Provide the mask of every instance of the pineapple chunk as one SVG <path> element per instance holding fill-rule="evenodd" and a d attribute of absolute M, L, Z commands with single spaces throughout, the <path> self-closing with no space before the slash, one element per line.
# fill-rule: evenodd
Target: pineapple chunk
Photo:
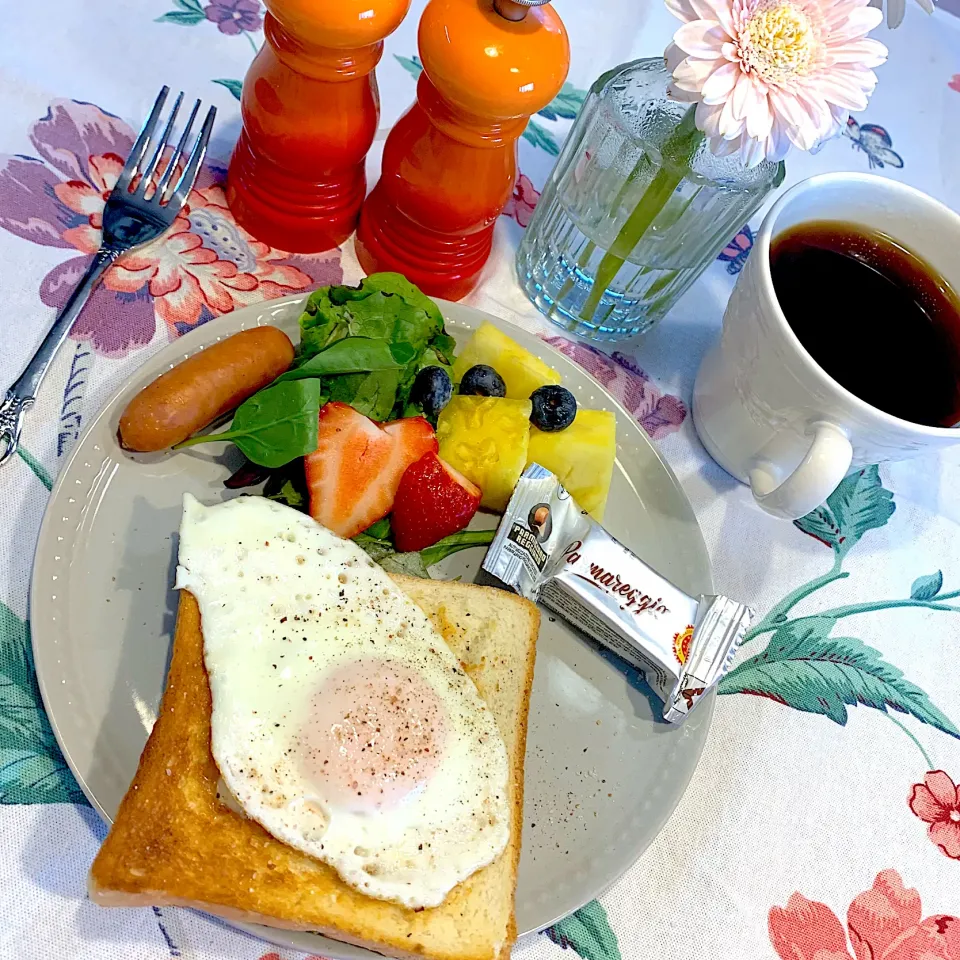
<path fill-rule="evenodd" d="M 485 321 L 467 343 L 455 361 L 453 369 L 454 380 L 459 381 L 469 368 L 477 364 L 485 364 L 493 368 L 504 380 L 506 387 L 506 399 L 527 400 L 536 389 L 547 384 L 560 384 L 561 376 L 545 363 L 523 348 L 491 323 Z"/>
<path fill-rule="evenodd" d="M 579 505 L 598 521 L 602 521 L 611 482 L 616 452 L 616 415 L 610 411 L 588 410 L 580 408 L 571 426 L 556 432 L 543 432 L 532 426 L 527 456 L 527 465 L 535 462 L 556 474 L 564 486 Z"/>
<path fill-rule="evenodd" d="M 530 401 L 455 395 L 438 417 L 437 432 L 440 457 L 478 486 L 482 492 L 481 506 L 503 512 L 526 464 L 532 405 Z"/>

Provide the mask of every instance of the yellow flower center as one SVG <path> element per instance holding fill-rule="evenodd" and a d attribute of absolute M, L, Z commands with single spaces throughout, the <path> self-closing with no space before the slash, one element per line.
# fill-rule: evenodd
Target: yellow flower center
<path fill-rule="evenodd" d="M 747 71 L 755 71 L 763 81 L 779 85 L 798 75 L 805 74 L 815 61 L 818 44 L 816 33 L 810 19 L 804 10 L 788 0 L 769 0 L 761 3 L 741 28 L 739 42 L 741 62 Z"/>

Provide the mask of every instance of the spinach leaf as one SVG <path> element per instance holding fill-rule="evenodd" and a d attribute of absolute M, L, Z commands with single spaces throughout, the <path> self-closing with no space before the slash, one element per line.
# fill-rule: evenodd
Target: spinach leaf
<path fill-rule="evenodd" d="M 283 503 L 302 512 L 309 512 L 309 494 L 306 482 L 303 459 L 298 458 L 281 468 L 271 471 L 263 489 L 263 497 Z"/>
<path fill-rule="evenodd" d="M 363 373 L 343 369 L 336 376 L 324 381 L 324 388 L 333 399 L 348 403 L 368 416 L 381 421 L 419 412 L 408 403 L 415 376 L 422 367 L 435 363 L 450 365 L 454 358 L 456 341 L 445 332 L 442 314 L 436 304 L 399 273 L 382 273 L 369 275 L 358 287 L 332 286 L 318 289 L 310 297 L 300 321 L 301 339 L 296 368 L 320 370 L 325 362 L 316 359 L 345 341 L 360 338 L 387 341 L 397 365 L 393 370 L 369 363 Z M 283 375 L 288 379 L 305 375 L 293 372 Z"/>
<path fill-rule="evenodd" d="M 452 366 L 455 360 L 456 348 L 456 342 L 454 338 L 444 332 L 439 332 L 433 336 L 429 342 L 429 347 L 434 353 L 438 361 L 442 364 L 448 366 Z"/>
<path fill-rule="evenodd" d="M 391 522 L 389 517 L 384 517 L 367 528 L 363 533 L 369 537 L 381 539 L 392 539 L 392 533 Z"/>
<path fill-rule="evenodd" d="M 386 555 L 377 561 L 386 572 L 429 579 L 430 575 L 420 553 L 415 552 L 409 553 L 394 553 Z"/>
<path fill-rule="evenodd" d="M 293 481 L 288 478 L 284 480 L 279 489 L 274 493 L 270 493 L 264 492 L 264 498 L 283 503 L 293 508 L 301 511 L 305 511 L 305 499 L 304 494 L 295 487 Z"/>
<path fill-rule="evenodd" d="M 278 377 L 274 383 L 307 378 L 396 369 L 404 367 L 416 357 L 417 352 L 411 344 L 403 342 L 391 343 L 384 339 L 375 339 L 367 337 L 347 337 L 330 345 L 309 359 Z"/>
<path fill-rule="evenodd" d="M 492 542 L 496 533 L 496 529 L 476 531 L 462 531 L 444 538 L 437 543 L 420 551 L 424 564 L 428 567 L 432 566 L 449 556 L 461 550 L 476 546 L 489 546 Z"/>
<path fill-rule="evenodd" d="M 324 384 L 329 393 L 329 400 L 347 403 L 359 412 L 376 421 L 381 422 L 389 419 L 395 404 L 401 373 L 397 370 L 366 372 L 325 379 Z"/>
<path fill-rule="evenodd" d="M 178 445 L 177 449 L 202 443 L 229 440 L 234 442 L 249 460 L 262 466 L 275 468 L 314 451 L 317 447 L 319 414 L 321 403 L 321 382 L 317 379 L 305 379 L 275 384 L 261 390 L 240 405 L 236 412 L 230 429 L 224 432 L 191 438 Z"/>
<path fill-rule="evenodd" d="M 365 551 L 372 560 L 379 563 L 385 558 L 389 556 L 395 555 L 395 549 L 391 540 L 368 535 L 367 533 L 360 533 L 353 538 L 356 543 Z"/>
<path fill-rule="evenodd" d="M 391 540 L 381 535 L 386 531 L 381 527 L 375 530 L 384 521 L 380 521 L 367 530 L 353 538 L 374 561 L 378 563 L 388 572 L 429 578 L 428 568 L 456 552 L 475 546 L 488 546 L 495 536 L 496 530 L 472 531 L 464 531 L 448 536 L 437 543 L 417 553 L 399 553 L 395 551 Z"/>

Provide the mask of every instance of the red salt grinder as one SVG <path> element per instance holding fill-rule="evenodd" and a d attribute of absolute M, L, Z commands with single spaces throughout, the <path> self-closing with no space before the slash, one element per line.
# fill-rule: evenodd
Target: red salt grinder
<path fill-rule="evenodd" d="M 381 178 L 363 206 L 355 247 L 360 264 L 368 273 L 385 270 L 401 272 L 428 294 L 458 300 L 472 290 L 491 251 L 494 223 L 513 192 L 517 173 L 517 143 L 531 115 L 546 106 L 560 91 L 569 67 L 569 41 L 561 19 L 544 0 L 430 0 L 419 23 L 418 46 L 424 69 L 419 79 L 416 102 L 398 121 L 385 142 Z"/>
<path fill-rule="evenodd" d="M 245 76 L 241 101 L 242 131 L 228 170 L 226 198 L 236 220 L 258 240 L 291 252 L 317 252 L 335 247 L 354 231 L 366 188 L 364 161 L 375 135 L 379 117 L 379 96 L 373 71 L 383 52 L 383 38 L 397 28 L 408 10 L 410 0 L 266 0 L 265 42 Z"/>

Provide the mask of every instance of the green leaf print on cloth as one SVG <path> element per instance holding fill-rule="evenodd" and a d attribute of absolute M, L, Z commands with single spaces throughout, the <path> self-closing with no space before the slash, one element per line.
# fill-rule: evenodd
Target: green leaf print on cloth
<path fill-rule="evenodd" d="M 211 81 L 227 89 L 239 102 L 241 98 L 243 82 L 242 80 L 222 78 Z"/>
<path fill-rule="evenodd" d="M 187 26 L 203 22 L 206 18 L 203 7 L 198 0 L 173 0 L 177 9 L 165 13 L 156 19 L 156 22 L 167 22 Z"/>
<path fill-rule="evenodd" d="M 565 82 L 560 92 L 548 106 L 539 111 L 539 115 L 551 120 L 562 119 L 574 119 L 582 105 L 586 95 L 586 91 L 578 88 L 569 82 Z"/>
<path fill-rule="evenodd" d="M 86 800 L 63 759 L 42 705 L 33 662 L 28 623 L 19 619 L 6 605 L 0 603 L 0 804 L 26 804 L 68 802 L 86 804 Z"/>
<path fill-rule="evenodd" d="M 867 531 L 881 527 L 887 522 L 894 512 L 893 494 L 882 486 L 877 466 L 873 465 L 845 479 L 823 505 L 817 508 L 806 516 L 794 522 L 799 529 L 830 547 L 841 557 L 845 556 Z"/>
<path fill-rule="evenodd" d="M 842 725 L 848 720 L 846 706 L 864 705 L 883 710 L 889 709 L 908 714 L 953 736 L 960 737 L 960 731 L 931 702 L 924 692 L 903 677 L 902 671 L 884 661 L 879 652 L 856 638 L 827 636 L 834 621 L 812 617 L 793 621 L 776 630 L 765 652 L 738 665 L 722 681 L 721 692 L 745 692 L 763 695 L 799 710 L 822 714 Z"/>
<path fill-rule="evenodd" d="M 847 707 L 861 705 L 884 711 L 904 714 L 960 739 L 960 729 L 933 704 L 926 692 L 905 678 L 900 669 L 886 661 L 880 651 L 851 636 L 830 636 L 841 620 L 859 614 L 914 607 L 945 612 L 959 612 L 960 608 L 947 602 L 960 597 L 960 590 L 944 593 L 942 571 L 914 579 L 909 597 L 876 600 L 824 609 L 803 617 L 790 617 L 795 605 L 828 585 L 851 575 L 842 567 L 849 553 L 866 533 L 884 526 L 896 510 L 892 492 L 883 487 L 877 466 L 870 466 L 844 479 L 825 504 L 795 522 L 796 527 L 831 549 L 835 560 L 830 570 L 798 587 L 776 604 L 744 637 L 744 646 L 763 634 L 772 634 L 765 651 L 739 663 L 719 684 L 720 694 L 747 693 L 764 696 L 795 709 L 824 716 L 843 726 L 847 720 Z"/>
<path fill-rule="evenodd" d="M 549 938 L 564 949 L 571 948 L 584 960 L 622 960 L 617 939 L 608 921 L 605 910 L 596 899 L 544 931 Z"/>

